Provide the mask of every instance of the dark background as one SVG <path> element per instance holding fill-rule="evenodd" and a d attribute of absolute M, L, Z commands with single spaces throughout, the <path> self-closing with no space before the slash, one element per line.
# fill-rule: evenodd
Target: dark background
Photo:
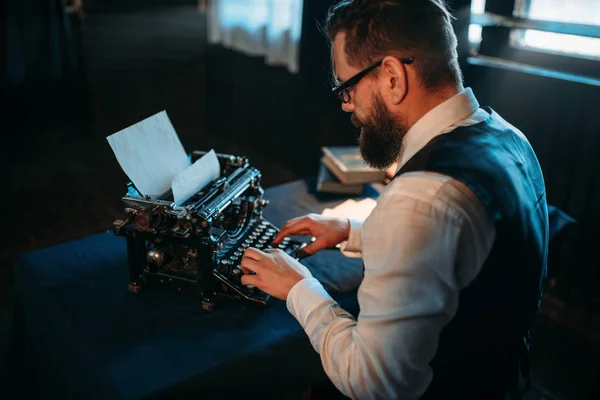
<path fill-rule="evenodd" d="M 186 150 L 214 148 L 218 152 L 246 155 L 262 172 L 264 187 L 316 175 L 322 145 L 356 144 L 356 131 L 329 92 L 329 52 L 327 42 L 316 27 L 332 1 L 304 0 L 300 74 L 292 75 L 283 67 L 269 67 L 261 60 L 207 44 L 205 15 L 193 0 L 140 0 L 116 1 L 84 0 L 85 15 L 65 14 L 58 0 L 36 1 L 6 0 L 0 4 L 2 27 L 2 98 L 0 163 L 3 179 L 0 195 L 3 228 L 0 240 L 1 309 L 3 322 L 10 307 L 12 282 L 19 253 L 108 230 L 122 212 L 121 200 L 127 180 L 104 138 L 161 110 L 166 110 Z M 456 22 L 466 86 L 472 87 L 481 104 L 490 106 L 526 134 L 537 153 L 545 175 L 549 202 L 578 219 L 553 242 L 544 302 L 533 334 L 539 338 L 533 349 L 535 388 L 530 398 L 585 399 L 600 395 L 598 387 L 600 352 L 600 265 L 596 242 L 600 237 L 600 111 L 600 87 L 468 64 L 466 36 L 469 1 L 450 2 L 458 18 Z M 533 55 L 546 67 L 569 61 Z M 511 51 L 495 45 L 491 50 L 498 56 Z M 501 1 L 488 1 L 491 7 L 502 7 Z M 2 335 L 7 331 L 2 321 Z"/>

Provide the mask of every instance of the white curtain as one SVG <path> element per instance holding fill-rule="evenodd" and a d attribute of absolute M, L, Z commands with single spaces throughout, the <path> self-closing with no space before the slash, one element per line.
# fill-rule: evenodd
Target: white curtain
<path fill-rule="evenodd" d="M 286 66 L 290 72 L 295 73 L 299 72 L 299 52 L 301 33 L 303 0 L 211 0 L 208 5 L 207 13 L 208 19 L 208 39 L 211 44 L 219 43 L 228 48 L 254 56 L 264 56 L 266 64 L 271 65 Z"/>

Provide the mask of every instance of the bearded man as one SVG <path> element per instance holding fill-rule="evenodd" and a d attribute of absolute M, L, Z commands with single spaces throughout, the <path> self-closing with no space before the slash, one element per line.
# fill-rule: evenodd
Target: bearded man
<path fill-rule="evenodd" d="M 325 27 L 331 44 L 334 73 L 338 84 L 333 90 L 360 133 L 359 143 L 362 155 L 369 164 L 382 170 L 397 162 L 396 176 L 385 188 L 370 216 L 364 222 L 309 215 L 287 221 L 273 243 L 278 245 L 284 236 L 311 235 L 317 239 L 304 249 L 309 254 L 346 242 L 343 250 L 361 253 L 364 263 L 364 278 L 357 293 L 360 312 L 357 319 L 340 307 L 301 263 L 281 252 L 247 249 L 243 257 L 243 284 L 251 284 L 286 302 L 288 309 L 301 324 L 320 357 L 328 377 L 339 391 L 350 398 L 405 399 L 425 398 L 488 399 L 521 398 L 528 383 L 529 326 L 538 308 L 546 265 L 548 242 L 548 219 L 544 181 L 537 158 L 524 135 L 490 108 L 480 106 L 470 88 L 465 88 L 457 58 L 457 44 L 450 15 L 442 0 L 343 0 L 330 8 Z"/>

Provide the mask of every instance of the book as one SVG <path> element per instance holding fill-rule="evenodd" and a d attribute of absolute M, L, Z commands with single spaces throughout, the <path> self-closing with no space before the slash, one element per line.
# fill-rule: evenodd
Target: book
<path fill-rule="evenodd" d="M 335 146 L 331 147 L 322 147 L 323 154 L 322 163 L 344 184 L 361 184 L 384 181 L 385 177 L 385 172 L 368 166 L 362 157 L 358 146 Z"/>
<path fill-rule="evenodd" d="M 332 193 L 354 195 L 359 195 L 363 193 L 365 185 L 363 184 L 349 184 L 349 185 L 341 183 L 327 168 L 323 163 L 321 163 L 317 180 L 316 191 L 324 193 Z"/>

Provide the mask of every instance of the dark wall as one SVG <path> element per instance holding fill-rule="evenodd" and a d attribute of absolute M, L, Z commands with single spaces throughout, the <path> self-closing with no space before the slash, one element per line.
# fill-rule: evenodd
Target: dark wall
<path fill-rule="evenodd" d="M 188 5 L 197 4 L 198 0 L 83 0 L 83 7 L 85 12 L 96 12 L 117 11 L 121 12 L 127 10 L 131 10 L 142 9 L 155 6 L 167 6 Z"/>
<path fill-rule="evenodd" d="M 67 14 L 64 9 L 62 0 L 37 1 L 33 0 L 8 0 L 0 3 L 0 75 L 0 100 L 4 106 L 0 109 L 0 116 L 3 122 L 3 132 L 22 132 L 28 130 L 54 128 L 73 124 L 81 127 L 86 121 L 87 115 L 84 105 L 87 94 L 84 87 L 85 74 L 81 52 L 81 22 L 75 14 Z"/>
<path fill-rule="evenodd" d="M 304 2 L 303 25 L 300 54 L 300 74 L 290 74 L 285 67 L 267 67 L 261 57 L 250 57 L 216 46 L 211 46 L 207 60 L 207 111 L 210 134 L 214 136 L 227 136 L 241 148 L 261 152 L 286 164 L 289 168 L 302 175 L 311 175 L 317 172 L 321 145 L 356 144 L 356 131 L 352 126 L 347 115 L 342 112 L 338 101 L 330 93 L 330 74 L 329 47 L 325 37 L 318 28 L 318 23 L 322 22 L 329 5 L 327 1 L 307 0 Z"/>

